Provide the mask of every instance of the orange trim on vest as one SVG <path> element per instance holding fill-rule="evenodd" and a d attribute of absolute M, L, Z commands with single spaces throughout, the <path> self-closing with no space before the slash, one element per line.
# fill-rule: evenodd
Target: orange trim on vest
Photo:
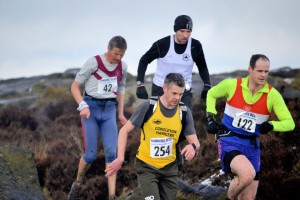
<path fill-rule="evenodd" d="M 236 90 L 233 96 L 230 100 L 227 100 L 227 103 L 232 106 L 246 111 L 260 114 L 269 115 L 270 113 L 268 110 L 267 103 L 267 99 L 268 93 L 263 93 L 259 100 L 253 104 L 249 104 L 245 101 L 243 96 L 241 84 L 242 82 L 242 78 L 237 78 L 237 81 Z M 268 84 L 269 90 L 271 90 L 272 86 Z"/>

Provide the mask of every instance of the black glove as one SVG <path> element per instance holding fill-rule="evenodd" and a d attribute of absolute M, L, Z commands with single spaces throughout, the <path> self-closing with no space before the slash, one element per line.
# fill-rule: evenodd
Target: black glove
<path fill-rule="evenodd" d="M 218 133 L 219 129 L 219 123 L 215 121 L 215 115 L 209 112 L 206 113 L 206 118 L 208 122 L 207 132 L 213 134 L 214 134 Z"/>
<path fill-rule="evenodd" d="M 202 90 L 201 95 L 201 99 L 207 100 L 206 99 L 208 91 L 211 87 L 211 86 L 205 84 Z"/>
<path fill-rule="evenodd" d="M 148 99 L 148 94 L 146 89 L 145 86 L 139 86 L 138 88 L 137 86 L 136 95 L 137 97 L 141 99 Z"/>
<path fill-rule="evenodd" d="M 268 132 L 273 130 L 274 129 L 273 125 L 269 122 L 265 121 L 267 122 L 263 122 L 260 126 L 259 131 L 261 134 L 267 134 Z"/>
<path fill-rule="evenodd" d="M 219 123 L 215 121 L 212 121 L 208 123 L 208 125 L 207 132 L 211 134 L 217 134 L 219 130 L 218 127 L 219 127 Z"/>

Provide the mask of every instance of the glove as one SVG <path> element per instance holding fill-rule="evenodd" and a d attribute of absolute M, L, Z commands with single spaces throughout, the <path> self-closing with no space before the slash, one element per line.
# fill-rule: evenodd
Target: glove
<path fill-rule="evenodd" d="M 201 99 L 202 99 L 206 100 L 207 94 L 209 90 L 211 87 L 210 85 L 205 84 L 202 90 L 201 95 Z"/>
<path fill-rule="evenodd" d="M 148 99 L 148 94 L 146 89 L 145 86 L 139 86 L 138 88 L 137 86 L 136 95 L 137 97 L 141 99 Z"/>
<path fill-rule="evenodd" d="M 212 121 L 208 123 L 208 125 L 207 132 L 211 134 L 217 134 L 219 130 L 218 127 L 219 127 L 219 123 L 215 121 Z"/>
<path fill-rule="evenodd" d="M 206 114 L 206 118 L 208 122 L 207 132 L 212 134 L 216 134 L 219 130 L 219 123 L 215 121 L 215 115 L 213 113 L 207 112 Z"/>
<path fill-rule="evenodd" d="M 261 134 L 267 134 L 268 132 L 273 130 L 274 129 L 273 125 L 269 122 L 265 121 L 267 122 L 263 122 L 260 126 L 259 131 Z"/>

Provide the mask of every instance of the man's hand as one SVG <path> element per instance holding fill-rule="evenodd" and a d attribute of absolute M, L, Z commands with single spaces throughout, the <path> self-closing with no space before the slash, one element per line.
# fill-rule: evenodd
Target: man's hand
<path fill-rule="evenodd" d="M 208 122 L 208 126 L 207 131 L 212 134 L 217 134 L 217 133 L 219 130 L 219 123 L 215 121 L 215 115 L 213 113 L 207 112 L 206 114 L 206 118 Z"/>
<path fill-rule="evenodd" d="M 208 133 L 213 134 L 217 134 L 219 130 L 218 126 L 219 128 L 219 123 L 215 121 L 212 121 L 208 123 L 208 128 L 207 129 Z"/>
<path fill-rule="evenodd" d="M 269 122 L 265 121 L 267 122 L 263 122 L 260 126 L 259 131 L 261 134 L 267 134 L 268 132 L 273 130 L 274 129 L 273 125 Z"/>
<path fill-rule="evenodd" d="M 105 171 L 105 175 L 106 177 L 116 174 L 122 166 L 123 160 L 117 158 L 111 163 L 110 163 Z"/>
<path fill-rule="evenodd" d="M 87 118 L 87 120 L 90 116 L 90 112 L 89 107 L 87 107 L 83 108 L 80 112 L 80 116 L 83 118 Z"/>
<path fill-rule="evenodd" d="M 81 102 L 78 107 L 77 110 L 80 111 L 80 116 L 83 118 L 88 118 L 90 117 L 90 113 L 89 106 L 85 101 L 81 101 Z"/>
<path fill-rule="evenodd" d="M 126 125 L 124 124 L 128 121 L 127 120 L 123 114 L 118 116 L 119 120 L 122 125 Z"/>
<path fill-rule="evenodd" d="M 141 99 L 148 99 L 148 94 L 146 89 L 144 85 L 142 86 L 138 86 L 136 92 L 136 96 Z"/>
<path fill-rule="evenodd" d="M 206 100 L 207 94 L 209 90 L 211 87 L 212 86 L 208 85 L 205 84 L 202 90 L 201 95 L 201 99 L 202 99 Z"/>
<path fill-rule="evenodd" d="M 185 159 L 189 161 L 190 160 L 191 160 L 195 157 L 196 151 L 192 145 L 193 144 L 189 144 L 185 146 L 181 152 L 181 153 L 185 158 Z"/>

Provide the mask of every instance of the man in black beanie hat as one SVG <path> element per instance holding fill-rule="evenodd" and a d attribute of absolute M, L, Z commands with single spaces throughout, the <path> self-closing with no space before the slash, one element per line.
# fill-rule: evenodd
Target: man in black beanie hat
<path fill-rule="evenodd" d="M 201 99 L 206 99 L 206 95 L 211 86 L 210 81 L 209 73 L 203 51 L 201 43 L 197 40 L 191 37 L 193 26 L 192 19 L 186 15 L 180 15 L 175 19 L 174 26 L 175 34 L 165 37 L 153 43 L 151 47 L 140 59 L 137 72 L 137 89 L 136 94 L 139 99 L 148 99 L 148 93 L 143 83 L 148 64 L 150 64 L 153 60 L 157 59 L 157 68 L 153 80 L 151 96 L 160 96 L 164 93 L 162 87 L 165 76 L 171 72 L 175 73 L 179 73 L 184 76 L 186 84 L 184 93 L 181 100 L 184 103 L 192 110 L 192 71 L 195 62 L 204 85 L 201 94 Z M 182 167 L 183 161 L 182 157 L 176 159 L 180 168 Z M 180 153 L 176 154 L 180 156 Z"/>
<path fill-rule="evenodd" d="M 148 94 L 143 83 L 148 64 L 150 64 L 153 60 L 157 59 L 157 68 L 154 75 L 151 96 L 161 96 L 163 92 L 162 88 L 164 79 L 167 73 L 174 72 L 180 73 L 185 77 L 186 83 L 186 90 L 181 100 L 192 110 L 192 95 L 191 91 L 192 81 L 192 70 L 195 62 L 196 64 L 201 78 L 204 83 L 204 87 L 201 93 L 201 99 L 206 99 L 206 95 L 211 86 L 209 74 L 201 43 L 197 40 L 190 37 L 193 29 L 193 21 L 188 15 L 181 15 L 175 18 L 174 27 L 175 34 L 163 38 L 155 42 L 147 52 L 140 59 L 137 72 L 137 89 L 136 94 L 139 99 L 148 99 Z"/>

